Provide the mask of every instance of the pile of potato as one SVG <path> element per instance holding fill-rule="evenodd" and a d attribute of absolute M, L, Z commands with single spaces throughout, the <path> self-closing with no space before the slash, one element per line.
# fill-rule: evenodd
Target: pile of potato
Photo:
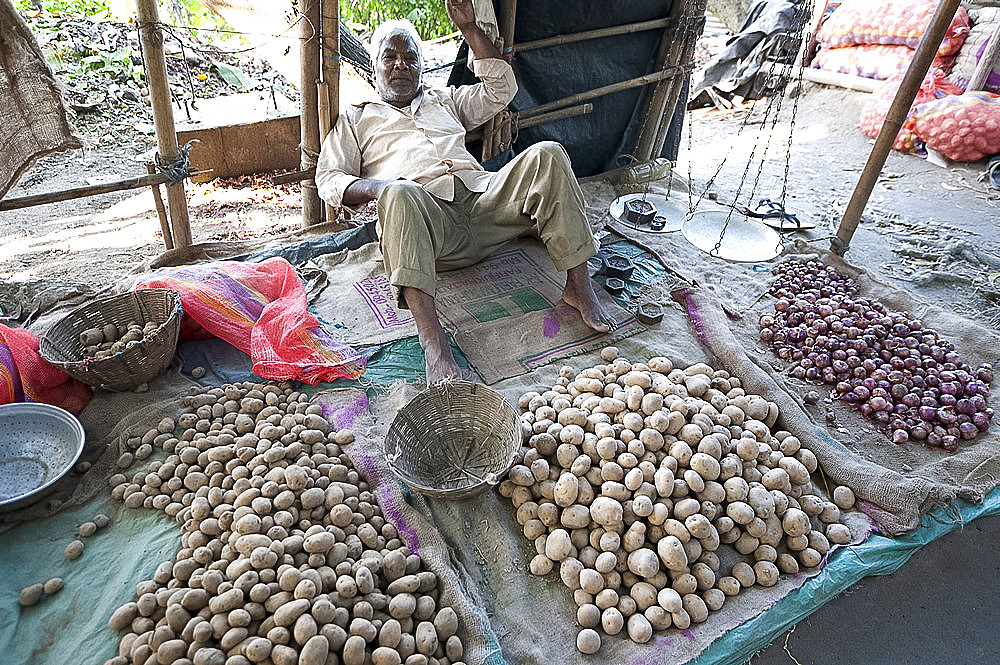
<path fill-rule="evenodd" d="M 527 446 L 499 490 L 512 500 L 525 536 L 534 543 L 537 553 L 528 566 L 534 575 L 545 575 L 556 569 L 578 604 L 578 650 L 590 654 L 601 648 L 600 629 L 610 636 L 624 631 L 639 644 L 650 640 L 653 631 L 703 622 L 730 597 L 755 584 L 774 586 L 780 574 L 818 566 L 833 544 L 849 543 L 849 528 L 839 522 L 841 508 L 853 507 L 854 495 L 848 487 L 837 487 L 831 503 L 812 493 L 810 474 L 818 468 L 817 458 L 787 431 L 772 431 L 778 417 L 778 406 L 759 396 L 746 394 L 737 378 L 702 363 L 678 370 L 664 356 L 636 364 L 618 356 L 618 349 L 609 346 L 600 353 L 604 363 L 578 373 L 565 366 L 549 391 L 524 393 L 519 401 Z M 745 559 L 724 571 L 717 551 L 722 544 L 730 545 Z"/>
<path fill-rule="evenodd" d="M 148 335 L 157 330 L 160 324 L 153 322 L 148 322 L 143 326 L 133 320 L 121 329 L 113 323 L 106 324 L 101 328 L 92 328 L 84 330 L 79 336 L 79 341 L 83 348 L 83 358 L 88 359 L 101 360 L 122 352 L 141 342 Z"/>
<path fill-rule="evenodd" d="M 354 441 L 350 430 L 333 431 L 320 408 L 286 384 L 245 384 L 194 390 L 184 401 L 189 410 L 175 421 L 167 418 L 130 444 L 119 465 L 128 468 L 143 446 L 161 447 L 168 456 L 130 477 L 117 473 L 111 480 L 113 497 L 131 507 L 145 506 L 162 510 L 182 524 L 181 551 L 158 566 L 152 579 L 138 583 L 135 599 L 114 611 L 108 626 L 123 633 L 117 656 L 106 665 L 247 665 L 254 663 L 281 665 L 460 665 L 463 655 L 456 612 L 450 607 L 439 607 L 438 579 L 401 541 L 395 527 L 385 520 L 375 497 L 341 446 Z"/>

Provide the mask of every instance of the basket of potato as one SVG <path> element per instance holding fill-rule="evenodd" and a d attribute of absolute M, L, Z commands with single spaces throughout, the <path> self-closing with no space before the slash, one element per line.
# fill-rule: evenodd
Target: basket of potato
<path fill-rule="evenodd" d="M 44 359 L 74 377 L 93 387 L 117 391 L 131 390 L 153 379 L 169 365 L 175 351 L 183 312 L 179 293 L 169 290 L 141 290 L 95 300 L 69 313 L 40 338 L 40 353 Z"/>

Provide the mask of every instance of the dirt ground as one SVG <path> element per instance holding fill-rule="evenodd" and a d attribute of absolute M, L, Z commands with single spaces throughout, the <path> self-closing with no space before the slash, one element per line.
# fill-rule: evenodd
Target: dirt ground
<path fill-rule="evenodd" d="M 695 195 L 711 193 L 721 201 L 754 207 L 760 199 L 785 200 L 787 210 L 818 228 L 797 235 L 827 248 L 874 144 L 857 127 L 868 94 L 805 82 L 780 101 L 761 100 L 726 111 L 702 109 L 688 113 L 675 173 L 692 182 Z M 989 276 L 1000 271 L 1000 192 L 977 180 L 985 171 L 985 163 L 942 167 L 916 156 L 893 152 L 888 158 L 847 257 L 894 282 L 991 325 L 1000 326 L 1000 292 Z M 0 279 L 24 280 L 46 278 L 106 287 L 165 249 L 149 188 L 102 195 L 0 213 Z M 301 199 L 298 185 L 272 186 L 266 175 L 186 185 L 194 241 L 252 239 L 298 229 L 301 223 Z M 7 197 L 16 197 L 140 175 L 155 148 L 155 138 L 120 122 L 115 132 L 103 132 L 91 124 L 83 129 L 84 149 L 43 157 L 31 168 Z M 428 65 L 449 62 L 456 46 L 453 41 L 430 48 Z M 700 41 L 700 59 L 707 59 L 720 37 Z M 440 83 L 447 77 L 447 69 L 431 75 Z"/>

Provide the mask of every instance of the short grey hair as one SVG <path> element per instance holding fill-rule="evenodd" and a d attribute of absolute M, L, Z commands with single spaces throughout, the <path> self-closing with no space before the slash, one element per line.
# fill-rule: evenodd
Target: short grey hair
<path fill-rule="evenodd" d="M 422 40 L 414 25 L 407 19 L 392 19 L 381 23 L 372 34 L 369 47 L 369 53 L 374 70 L 376 62 L 380 59 L 385 41 L 396 35 L 403 35 L 411 39 L 415 45 L 418 59 L 422 70 L 423 64 Z"/>

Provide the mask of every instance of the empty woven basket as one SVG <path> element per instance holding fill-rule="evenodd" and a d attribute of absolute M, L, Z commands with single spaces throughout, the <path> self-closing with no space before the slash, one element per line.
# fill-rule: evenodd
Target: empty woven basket
<path fill-rule="evenodd" d="M 521 444 L 521 432 L 516 411 L 501 395 L 484 386 L 469 382 L 459 381 L 429 387 L 398 412 L 389 429 L 385 443 L 385 454 L 389 467 L 410 487 L 426 495 L 450 499 L 465 498 L 479 493 L 499 482 L 510 466 Z"/>
<path fill-rule="evenodd" d="M 49 329 L 40 339 L 40 354 L 44 359 L 70 375 L 94 387 L 118 391 L 130 390 L 153 379 L 169 365 L 176 349 L 182 313 L 181 298 L 175 290 L 151 290 L 134 291 L 93 301 L 69 313 Z M 141 325 L 151 322 L 158 324 L 157 328 L 144 336 L 142 340 L 119 353 L 103 359 L 84 359 L 84 347 L 80 341 L 80 333 L 90 328 L 100 328 L 109 323 L 121 327 L 133 321 Z"/>

